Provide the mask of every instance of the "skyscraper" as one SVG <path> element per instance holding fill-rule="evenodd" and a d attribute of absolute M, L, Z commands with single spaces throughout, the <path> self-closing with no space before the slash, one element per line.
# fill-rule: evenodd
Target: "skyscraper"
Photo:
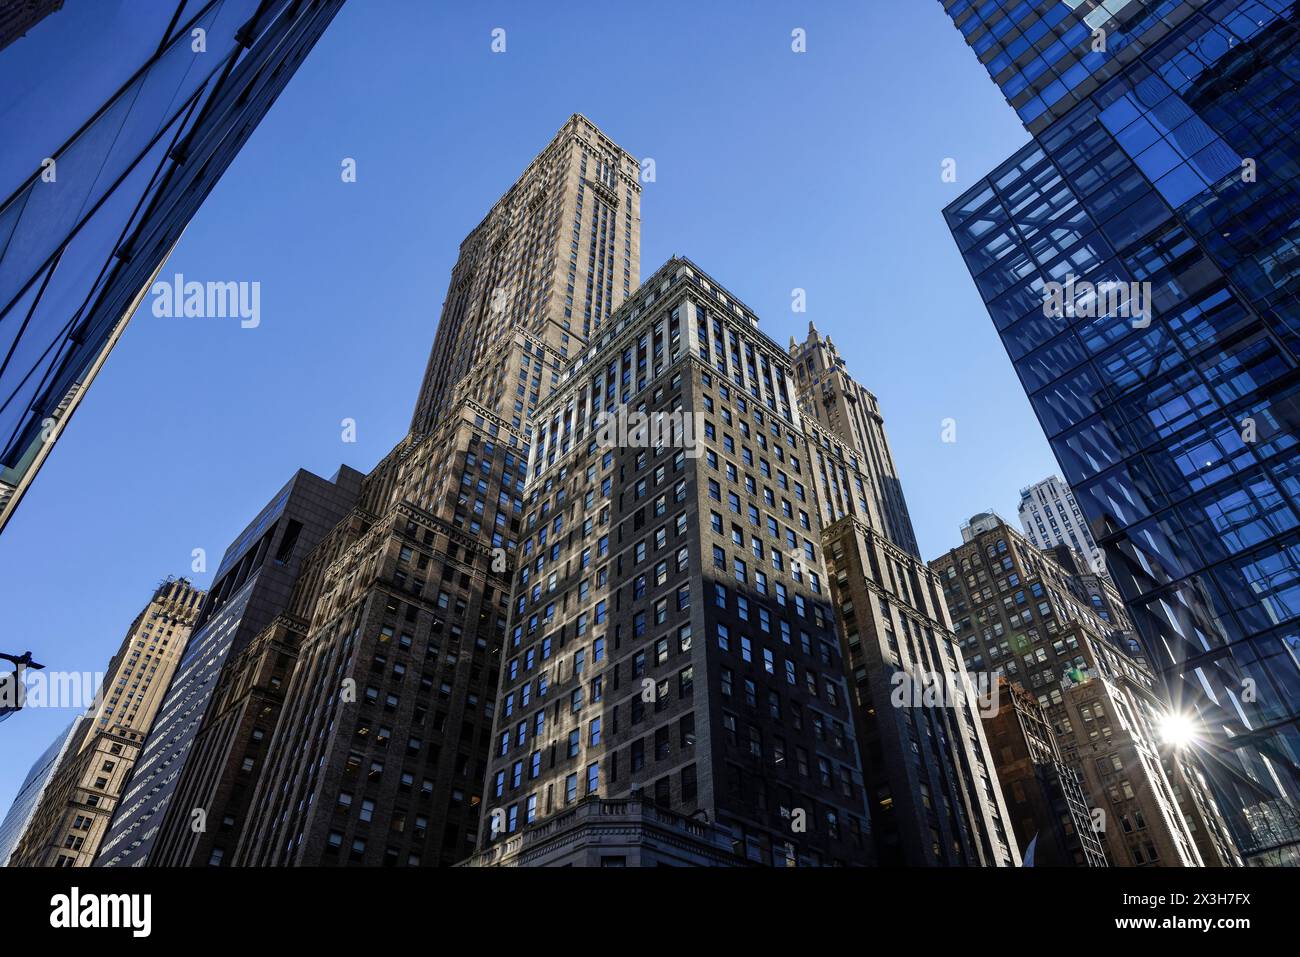
<path fill-rule="evenodd" d="M 137 616 L 107 670 L 95 704 L 76 732 L 79 740 L 66 751 L 11 855 L 10 866 L 90 866 L 107 831 L 114 810 L 159 709 L 169 681 L 187 643 L 204 594 L 184 579 L 169 579 L 158 586 L 149 604 Z"/>
<path fill-rule="evenodd" d="M 225 551 L 173 678 L 162 686 L 167 694 L 128 780 L 96 862 L 97 866 L 140 866 L 150 862 L 151 851 L 178 789 L 186 799 L 174 813 L 198 842 L 206 840 L 210 832 L 191 829 L 193 811 L 200 810 L 220 823 L 228 812 L 213 808 L 209 793 L 219 776 L 219 762 L 194 757 L 195 746 L 215 692 L 221 683 L 230 657 L 237 655 L 286 609 L 308 555 L 355 503 L 363 476 L 344 465 L 330 481 L 300 469 L 271 499 Z M 267 737 L 274 725 L 265 717 L 238 735 L 226 734 L 222 743 L 231 747 L 258 732 Z M 197 779 L 192 788 L 181 788 L 187 776 Z M 245 780 L 251 769 L 240 769 Z M 251 793 L 251 783 L 240 789 Z"/>
<path fill-rule="evenodd" d="M 1059 476 L 1052 476 L 1021 490 L 1018 512 L 1022 529 L 1032 542 L 1041 548 L 1059 545 L 1071 548 L 1084 556 L 1094 573 L 1105 574 L 1104 554 L 1093 541 L 1083 516 L 1068 485 Z"/>
<path fill-rule="evenodd" d="M 944 214 L 1073 492 L 1173 703 L 1193 722 L 1197 750 L 1239 847 L 1254 864 L 1300 864 L 1300 631 L 1300 371 L 1300 302 L 1296 284 L 1300 197 L 1295 52 L 1300 34 L 1300 8 L 1291 0 L 1189 0 L 1061 3 L 1056 0 L 943 0 L 947 11 L 1034 135 L 1034 140 L 947 208 Z"/>
<path fill-rule="evenodd" d="M 847 687 L 821 555 L 812 465 L 785 351 L 761 332 L 754 313 L 689 260 L 674 257 L 614 314 L 603 333 L 569 369 L 534 417 L 519 566 L 493 727 L 478 863 L 508 863 L 534 843 L 520 831 L 545 834 L 572 819 L 594 823 L 635 797 L 672 816 L 710 826 L 692 837 L 677 835 L 699 863 L 709 863 L 714 828 L 729 840 L 732 861 L 781 866 L 867 863 L 871 858 L 864 794 Z M 566 864 L 563 844 L 549 858 L 533 855 L 532 864 Z M 569 844 L 583 842 L 583 828 L 570 826 Z M 657 837 L 644 828 L 639 843 L 655 844 Z"/>
<path fill-rule="evenodd" d="M 261 777 L 250 813 L 258 824 L 242 836 L 234 861 L 251 864 L 454 864 L 474 850 L 513 572 L 524 512 L 523 495 L 530 443 L 527 420 L 557 383 L 568 360 L 580 353 L 639 279 L 639 166 L 585 118 L 574 114 L 461 245 L 408 436 L 367 477 L 352 523 L 331 542 L 329 560 L 312 558 L 322 578 L 276 732 L 270 765 Z"/>
<path fill-rule="evenodd" d="M 821 544 L 841 650 L 847 670 L 875 848 L 881 864 L 919 866 L 1005 866 L 1018 864 L 1019 853 L 977 711 L 979 695 L 967 672 L 935 577 L 921 558 L 875 396 L 852 378 L 834 343 L 811 326 L 805 343 L 790 343 L 789 354 L 812 467 L 808 481 L 813 490 L 813 527 Z M 799 524 L 809 526 L 802 509 Z"/>
<path fill-rule="evenodd" d="M 187 224 L 342 5 L 342 0 L 316 2 L 235 0 L 131 4 L 128 11 L 94 0 L 66 0 L 66 4 L 26 1 L 12 5 L 0 30 L 23 29 L 52 12 L 23 39 L 0 52 L 0 83 L 9 105 L 0 120 L 0 142 L 24 144 L 0 158 L 0 531 L 6 523 Z"/>

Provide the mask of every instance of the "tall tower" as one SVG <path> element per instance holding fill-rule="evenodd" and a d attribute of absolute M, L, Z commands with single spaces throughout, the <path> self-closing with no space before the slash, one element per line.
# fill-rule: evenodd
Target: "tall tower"
<path fill-rule="evenodd" d="M 637 283 L 639 267 L 639 166 L 585 118 L 574 115 L 461 245 L 408 436 L 365 478 L 358 508 L 310 557 L 297 599 L 305 630 L 271 750 L 248 814 L 256 824 L 239 840 L 235 864 L 453 864 L 474 851 L 513 571 L 524 512 L 523 494 L 531 439 L 530 416 L 559 381 L 562 369 L 605 325 L 609 315 Z"/>
<path fill-rule="evenodd" d="M 1105 574 L 1104 554 L 1094 541 L 1072 492 L 1067 484 L 1058 476 L 1053 476 L 1021 489 L 1018 513 L 1023 531 L 1038 548 L 1065 546 L 1083 555 L 1092 571 L 1097 574 Z"/>
<path fill-rule="evenodd" d="M 800 346 L 791 341 L 791 351 L 801 402 L 808 417 L 826 429 L 855 454 L 864 485 L 855 490 L 865 520 L 869 520 L 898 547 L 919 558 L 919 553 L 901 484 L 884 429 L 883 420 L 876 397 L 849 374 L 845 362 L 829 336 L 823 336 L 810 321 L 807 338 Z"/>
<path fill-rule="evenodd" d="M 451 277 L 411 425 L 412 434 L 425 434 L 437 426 L 462 396 L 470 396 L 519 430 L 563 369 L 602 328 L 612 312 L 640 283 L 640 186 L 638 161 L 612 142 L 586 118 L 575 113 L 462 243 Z M 540 350 L 529 363 L 525 342 Z"/>
<path fill-rule="evenodd" d="M 169 683 L 186 646 L 204 594 L 184 579 L 169 579 L 158 586 L 149 604 L 137 616 L 107 670 L 94 707 L 76 732 L 81 740 L 69 747 L 11 855 L 10 866 L 90 866 L 105 835 L 112 815 L 164 698 Z"/>
<path fill-rule="evenodd" d="M 1300 33 L 1300 6 L 1288 0 L 1183 0 L 1179 2 L 1019 0 L 943 0 L 945 9 L 1034 136 L 1032 141 L 946 208 L 945 217 L 1074 495 L 1173 704 L 1196 729 L 1198 751 L 1238 845 L 1252 863 L 1300 865 L 1300 704 L 1296 656 L 1300 603 L 1300 483 L 1300 298 L 1297 294 L 1297 233 L 1300 229 L 1300 174 L 1296 162 L 1300 81 L 1292 64 Z"/>
<path fill-rule="evenodd" d="M 852 378 L 832 342 L 810 325 L 806 342 L 789 344 L 795 383 L 812 460 L 811 483 L 815 489 L 820 537 L 843 657 L 847 666 L 875 846 L 881 864 L 919 866 L 1014 866 L 1020 857 L 978 714 L 977 693 L 958 649 L 935 576 L 921 559 L 875 397 Z"/>

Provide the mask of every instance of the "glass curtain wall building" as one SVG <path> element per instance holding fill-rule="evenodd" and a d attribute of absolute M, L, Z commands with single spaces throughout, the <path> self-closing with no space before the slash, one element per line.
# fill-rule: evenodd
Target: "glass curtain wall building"
<path fill-rule="evenodd" d="M 1300 864 L 1300 730 L 1300 450 L 1300 42 L 1300 7 L 1291 0 L 943 0 L 945 8 L 1035 138 L 945 210 L 947 222 L 1151 657 L 1168 681 L 1172 701 L 1198 718 L 1197 748 L 1240 848 L 1251 864 Z"/>
<path fill-rule="evenodd" d="M 123 5 L 92 0 L 69 0 L 59 8 L 44 8 L 43 19 L 22 21 L 25 33 L 0 52 L 0 89 L 5 90 L 5 108 L 0 116 L 0 248 L 0 523 L 3 527 L 184 228 L 342 4 L 343 0 L 171 0 Z"/>

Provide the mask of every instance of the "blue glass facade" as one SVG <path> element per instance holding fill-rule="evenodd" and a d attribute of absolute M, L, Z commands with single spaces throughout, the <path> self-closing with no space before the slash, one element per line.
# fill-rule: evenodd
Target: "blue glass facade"
<path fill-rule="evenodd" d="M 1056 0 L 951 0 L 944 5 L 976 49 L 996 22 L 1051 22 L 1047 32 L 1012 54 L 1023 34 L 1007 28 L 979 54 L 1014 105 L 1027 104 L 1021 64 L 1069 36 L 1077 55 L 1055 57 L 1066 68 L 1029 80 L 1040 103 L 1022 112 L 1035 140 L 945 210 L 945 216 L 1031 402 L 1156 664 L 1166 676 L 1174 704 L 1200 714 L 1202 759 L 1240 848 L 1253 864 L 1300 864 L 1300 448 L 1300 6 L 1290 0 L 1110 1 L 1136 41 L 1092 59 L 1094 4 Z M 1045 307 L 1049 284 L 1071 280 L 1149 284 L 1152 306 L 1148 319 L 1081 308 L 1064 319 Z"/>
<path fill-rule="evenodd" d="M 0 87 L 5 93 L 0 118 L 0 150 L 0 530 L 8 519 L 182 231 L 341 6 L 343 0 L 304 4 L 288 0 L 163 0 L 125 5 L 91 0 L 46 1 L 29 9 L 0 12 Z"/>

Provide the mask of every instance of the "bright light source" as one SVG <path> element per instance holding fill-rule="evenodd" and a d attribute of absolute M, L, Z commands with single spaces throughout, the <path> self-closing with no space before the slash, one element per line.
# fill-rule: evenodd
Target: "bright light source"
<path fill-rule="evenodd" d="M 1197 740 L 1196 724 L 1188 715 L 1172 712 L 1160 719 L 1159 730 L 1162 739 L 1165 743 L 1177 748 L 1188 746 Z"/>

